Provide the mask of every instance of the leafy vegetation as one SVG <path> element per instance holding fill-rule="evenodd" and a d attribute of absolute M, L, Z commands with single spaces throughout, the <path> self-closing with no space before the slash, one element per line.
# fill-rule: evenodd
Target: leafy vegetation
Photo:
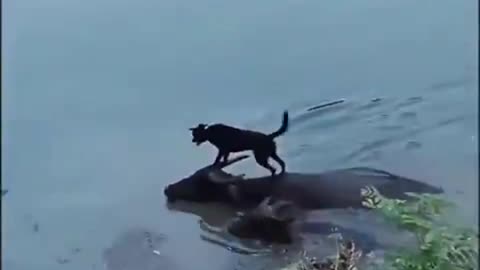
<path fill-rule="evenodd" d="M 408 201 L 395 199 L 389 199 L 381 195 L 377 190 L 372 187 L 367 187 L 361 192 L 365 199 L 363 204 L 368 207 L 376 210 L 394 224 L 415 234 L 417 240 L 418 248 L 414 250 L 401 250 L 394 252 L 387 258 L 390 265 L 386 266 L 397 270 L 471 270 L 478 269 L 478 233 L 470 229 L 460 228 L 446 222 L 445 213 L 447 209 L 451 209 L 454 205 L 441 198 L 440 195 L 407 193 L 413 199 Z"/>
<path fill-rule="evenodd" d="M 362 192 L 364 206 L 375 210 L 393 224 L 414 234 L 417 241 L 417 249 L 404 249 L 389 251 L 385 260 L 385 264 L 380 266 L 380 269 L 397 270 L 473 270 L 478 269 L 478 233 L 473 230 L 458 227 L 448 223 L 446 217 L 446 209 L 453 209 L 454 205 L 440 197 L 440 195 L 408 193 L 412 200 L 389 199 L 383 196 L 374 187 L 366 187 Z M 348 245 L 342 245 L 337 252 L 336 260 L 327 259 L 322 263 L 314 263 L 310 258 L 305 264 L 305 260 L 297 269 L 344 270 L 357 269 L 354 262 L 358 261 L 359 252 L 348 252 Z M 356 259 L 349 261 L 345 254 L 349 254 Z"/>

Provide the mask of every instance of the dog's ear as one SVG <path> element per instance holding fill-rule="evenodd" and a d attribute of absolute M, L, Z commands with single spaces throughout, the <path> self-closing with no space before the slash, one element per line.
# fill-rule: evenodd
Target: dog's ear
<path fill-rule="evenodd" d="M 191 131 L 196 130 L 198 129 L 203 130 L 207 128 L 208 126 L 208 124 L 205 124 L 201 123 L 199 124 L 195 127 L 192 127 L 188 129 Z"/>

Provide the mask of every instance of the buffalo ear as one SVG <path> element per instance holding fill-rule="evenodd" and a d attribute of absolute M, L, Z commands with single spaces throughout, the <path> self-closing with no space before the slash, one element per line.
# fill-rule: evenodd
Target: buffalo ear
<path fill-rule="evenodd" d="M 296 219 L 298 215 L 298 209 L 294 203 L 289 201 L 278 201 L 273 204 L 272 209 L 273 214 L 272 214 L 274 218 L 281 221 L 290 222 Z"/>
<path fill-rule="evenodd" d="M 256 210 L 258 214 L 267 217 L 280 221 L 285 222 L 291 222 L 296 219 L 298 214 L 298 210 L 296 206 L 293 202 L 284 200 L 275 200 L 270 196 L 262 201 L 258 206 Z"/>

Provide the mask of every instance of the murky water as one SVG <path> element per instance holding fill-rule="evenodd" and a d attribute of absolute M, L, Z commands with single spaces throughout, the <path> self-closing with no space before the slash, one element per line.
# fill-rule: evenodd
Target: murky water
<path fill-rule="evenodd" d="M 162 192 L 164 186 L 181 178 L 214 159 L 215 151 L 208 144 L 198 148 L 192 144 L 188 128 L 200 122 L 222 122 L 269 132 L 279 127 L 282 109 L 290 109 L 292 120 L 291 131 L 276 141 L 290 171 L 316 171 L 359 165 L 369 165 L 441 186 L 459 206 L 459 221 L 474 225 L 478 218 L 478 148 L 477 5 L 476 1 L 320 1 L 269 1 L 257 2 L 193 1 L 92 1 L 17 0 L 3 2 L 2 87 L 2 187 L 10 190 L 2 199 L 2 266 L 9 270 L 102 269 L 104 257 L 136 256 L 137 269 L 155 269 L 156 260 L 142 253 L 144 232 L 149 232 L 154 246 L 161 252 L 163 269 L 253 269 L 247 260 L 200 238 L 199 216 L 167 209 Z M 265 174 L 264 170 L 249 160 L 235 166 L 233 170 L 251 175 Z M 305 113 L 308 106 L 345 97 L 346 102 L 328 109 Z M 221 224 L 228 212 L 202 208 L 202 216 Z M 364 223 L 327 213 L 325 219 L 342 219 L 346 225 L 368 229 L 368 219 L 359 217 Z"/>

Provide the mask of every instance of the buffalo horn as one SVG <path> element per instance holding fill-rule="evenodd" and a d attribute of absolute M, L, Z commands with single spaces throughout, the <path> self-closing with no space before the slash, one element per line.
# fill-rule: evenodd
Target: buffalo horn
<path fill-rule="evenodd" d="M 240 155 L 238 156 L 233 158 L 229 160 L 221 162 L 220 164 L 220 168 L 222 168 L 222 169 L 232 164 L 247 158 L 250 157 L 247 155 Z"/>
<path fill-rule="evenodd" d="M 231 175 L 221 171 L 211 171 L 213 172 L 209 172 L 209 179 L 213 182 L 221 184 L 228 184 L 236 182 L 243 179 L 244 174 L 235 176 L 236 175 Z"/>

